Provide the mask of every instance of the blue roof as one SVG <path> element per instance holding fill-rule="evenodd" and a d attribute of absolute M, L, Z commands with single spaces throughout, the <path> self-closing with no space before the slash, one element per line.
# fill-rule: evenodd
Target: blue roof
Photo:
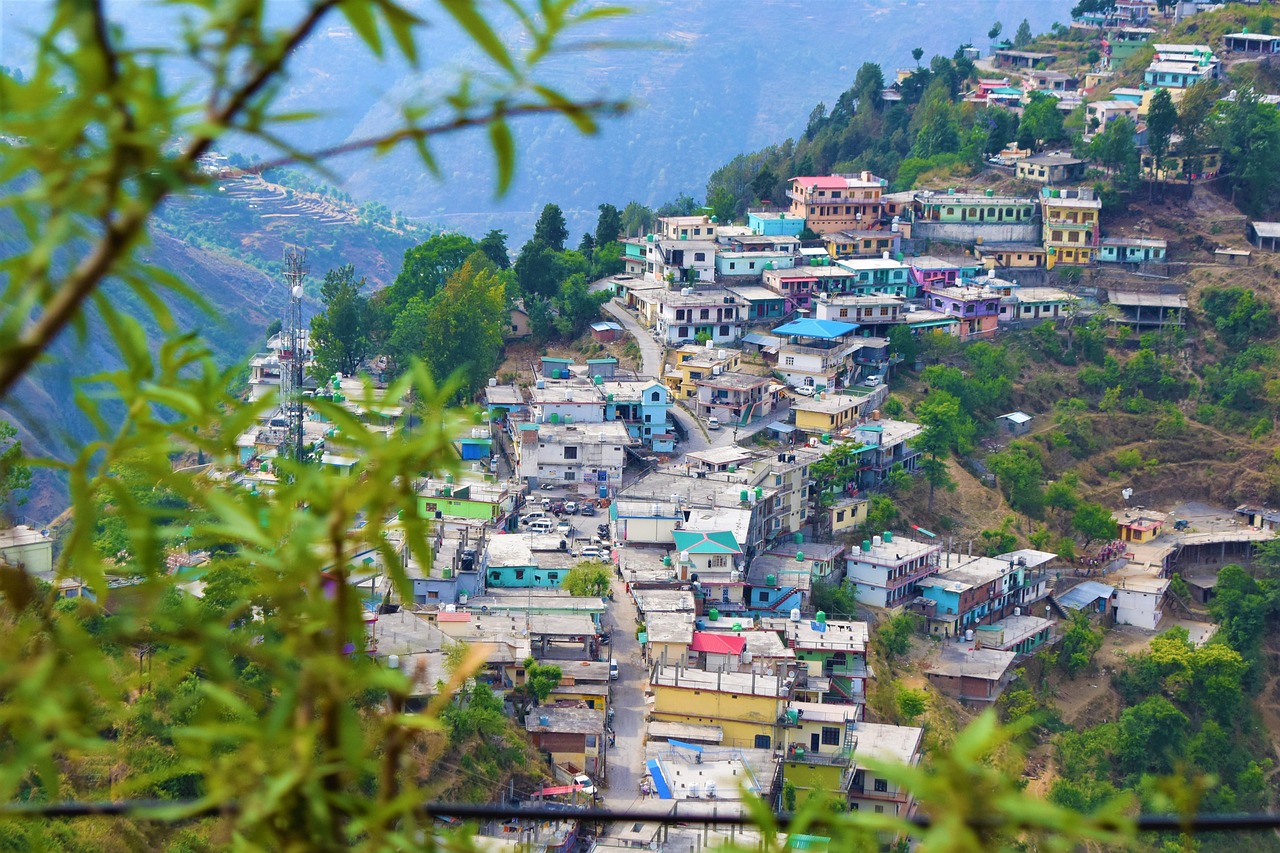
<path fill-rule="evenodd" d="M 825 339 L 834 339 L 849 334 L 858 328 L 858 324 L 828 320 L 820 320 L 809 318 L 803 318 L 780 326 L 772 330 L 774 334 L 798 336 Z"/>
<path fill-rule="evenodd" d="M 1085 581 L 1070 590 L 1057 598 L 1058 602 L 1062 607 L 1074 610 L 1078 610 L 1091 604 L 1099 599 L 1110 599 L 1114 594 L 1115 588 L 1095 581 Z"/>

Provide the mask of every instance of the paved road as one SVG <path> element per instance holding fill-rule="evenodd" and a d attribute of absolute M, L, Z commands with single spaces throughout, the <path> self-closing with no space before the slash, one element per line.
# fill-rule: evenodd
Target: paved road
<path fill-rule="evenodd" d="M 619 662 L 619 680 L 612 682 L 611 706 L 615 714 L 613 724 L 616 740 L 608 755 L 608 778 L 603 802 L 608 808 L 628 809 L 639 801 L 639 784 L 644 774 L 644 742 L 647 728 L 645 694 L 648 683 L 648 672 L 641 658 L 641 648 L 636 638 L 637 611 L 631 596 L 625 592 L 623 582 L 615 578 L 613 589 L 615 601 L 611 603 L 605 616 L 606 627 L 612 629 L 611 655 Z"/>

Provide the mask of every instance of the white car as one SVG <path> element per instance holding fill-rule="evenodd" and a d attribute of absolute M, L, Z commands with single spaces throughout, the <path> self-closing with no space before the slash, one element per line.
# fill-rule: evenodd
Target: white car
<path fill-rule="evenodd" d="M 564 509 L 565 513 L 570 514 L 576 514 L 578 510 L 578 506 L 576 502 L 572 501 L 566 501 L 564 505 Z"/>
<path fill-rule="evenodd" d="M 792 389 L 796 394 L 808 397 L 814 396 L 815 390 L 812 386 L 799 386 Z"/>
<path fill-rule="evenodd" d="M 862 383 L 865 387 L 869 387 L 873 388 L 883 384 L 884 378 L 882 375 L 872 375 L 865 377 Z"/>
<path fill-rule="evenodd" d="M 718 418 L 714 416 L 710 416 L 707 421 L 707 426 L 708 430 L 718 430 L 721 428 L 721 424 Z"/>
<path fill-rule="evenodd" d="M 556 530 L 560 535 L 565 536 L 569 535 L 573 529 L 571 524 L 566 520 L 562 520 L 556 525 Z"/>
<path fill-rule="evenodd" d="M 589 796 L 593 796 L 597 793 L 597 789 L 593 780 L 586 774 L 579 774 L 574 777 L 573 782 L 575 786 L 581 786 L 581 792 Z"/>

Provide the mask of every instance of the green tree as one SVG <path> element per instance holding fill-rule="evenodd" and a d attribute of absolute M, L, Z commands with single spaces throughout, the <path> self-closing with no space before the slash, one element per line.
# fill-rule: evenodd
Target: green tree
<path fill-rule="evenodd" d="M 458 393 L 468 398 L 480 390 L 494 373 L 499 363 L 506 318 L 505 285 L 482 253 L 477 252 L 451 276 L 442 290 L 427 303 L 423 337 L 428 347 L 423 356 L 433 375 L 441 383 L 455 374 L 460 382 Z"/>
<path fill-rule="evenodd" d="M 924 52 L 923 48 L 917 47 L 912 49 L 911 53 L 913 60 L 917 63 L 917 67 L 919 67 L 919 64 Z"/>
<path fill-rule="evenodd" d="M 523 664 L 525 671 L 525 687 L 529 695 L 540 703 L 545 702 L 552 690 L 561 683 L 563 676 L 560 666 L 539 663 L 533 657 L 529 657 L 524 660 Z"/>
<path fill-rule="evenodd" d="M 7 421 L 0 420 L 0 511 L 9 506 L 15 492 L 31 488 L 31 469 L 25 458 L 22 445 L 15 427 Z"/>
<path fill-rule="evenodd" d="M 610 243 L 616 242 L 623 233 L 623 220 L 622 215 L 615 206 L 605 203 L 598 206 L 599 214 L 594 235 L 594 242 L 597 247 L 602 247 Z"/>
<path fill-rule="evenodd" d="M 1168 155 L 1173 133 L 1178 123 L 1178 112 L 1167 89 L 1159 88 L 1153 96 L 1148 111 L 1147 119 L 1148 137 L 1147 135 L 1148 149 L 1152 162 L 1151 183 L 1152 188 L 1162 168 L 1164 158 Z"/>
<path fill-rule="evenodd" d="M 405 252 L 404 263 L 395 281 L 387 290 L 382 300 L 393 316 L 416 294 L 426 300 L 432 298 L 445 284 L 448 279 L 476 249 L 476 245 L 471 238 L 458 234 L 442 234 L 434 236 Z"/>
<path fill-rule="evenodd" d="M 627 204 L 621 215 L 621 219 L 623 230 L 627 236 L 637 237 L 642 236 L 652 227 L 654 214 L 649 208 L 637 202 L 633 201 Z"/>
<path fill-rule="evenodd" d="M 897 696 L 897 707 L 900 715 L 910 724 L 927 711 L 929 705 L 927 692 L 919 689 L 899 689 Z"/>
<path fill-rule="evenodd" d="M 1116 523 L 1107 509 L 1100 504 L 1086 501 L 1080 503 L 1074 512 L 1071 523 L 1072 529 L 1085 537 L 1084 547 L 1088 548 L 1091 543 L 1095 541 L 1114 539 L 1118 530 Z"/>
<path fill-rule="evenodd" d="M 987 460 L 988 467 L 996 475 L 997 481 L 1006 499 L 1014 509 L 1033 517 L 1039 517 L 1043 509 L 1044 494 L 1042 486 L 1043 468 L 1039 450 L 1032 444 L 1020 440 L 1011 443 L 1006 450 L 990 455 Z"/>
<path fill-rule="evenodd" d="M 540 240 L 532 239 L 524 244 L 514 264 L 514 271 L 519 289 L 526 297 L 536 296 L 549 299 L 558 295 L 563 280 L 560 253 Z"/>
<path fill-rule="evenodd" d="M 1028 20 L 1024 18 L 1017 28 L 1013 42 L 1015 48 L 1020 50 L 1028 45 L 1033 40 L 1033 35 Z"/>
<path fill-rule="evenodd" d="M 1216 108 L 1218 99 L 1218 87 L 1215 81 L 1203 80 L 1184 90 L 1177 109 L 1178 114 L 1177 127 L 1182 137 L 1180 152 L 1183 158 L 1184 175 L 1190 184 L 1193 175 L 1201 173 L 1201 160 L 1213 130 L 1209 119 Z"/>
<path fill-rule="evenodd" d="M 993 42 L 998 38 L 1002 31 L 1002 22 L 996 21 L 988 32 L 988 38 Z"/>
<path fill-rule="evenodd" d="M 582 597 L 600 597 L 606 595 L 609 591 L 611 583 L 611 574 L 609 568 L 604 564 L 598 561 L 579 562 L 566 573 L 562 586 L 570 595 Z"/>
<path fill-rule="evenodd" d="M 1059 479 L 1049 484 L 1045 490 L 1045 505 L 1050 508 L 1064 512 L 1073 512 L 1080 503 L 1079 491 L 1079 479 L 1075 473 L 1067 471 Z"/>
<path fill-rule="evenodd" d="M 917 630 L 919 617 L 912 613 L 904 611 L 887 618 L 877 629 L 876 635 L 887 657 L 893 659 L 906 655 L 910 649 L 910 640 Z"/>
<path fill-rule="evenodd" d="M 565 243 L 569 235 L 564 215 L 558 205 L 548 203 L 544 207 L 535 225 L 533 239 L 541 243 L 556 252 L 564 251 Z"/>
<path fill-rule="evenodd" d="M 576 251 L 585 258 L 590 265 L 595 249 L 595 239 L 591 233 L 584 232 Z"/>
<path fill-rule="evenodd" d="M 883 94 L 885 87 L 885 81 L 882 69 L 877 63 L 865 62 L 859 67 L 851 90 L 858 106 L 858 111 L 878 112 L 883 108 Z M 814 123 L 812 115 L 810 124 Z"/>
<path fill-rule="evenodd" d="M 498 269 L 505 270 L 511 268 L 511 260 L 506 246 L 507 236 L 504 231 L 497 229 L 492 229 L 479 242 L 477 246 Z"/>
<path fill-rule="evenodd" d="M 1058 656 L 1059 666 L 1073 679 L 1092 663 L 1094 656 L 1103 644 L 1102 630 L 1094 628 L 1087 614 L 1080 611 L 1073 611 L 1066 623 Z"/>
<path fill-rule="evenodd" d="M 405 368 L 415 359 L 424 360 L 432 344 L 428 331 L 429 302 L 420 295 L 414 295 L 395 317 L 387 343 L 387 353 L 400 368 Z"/>
<path fill-rule="evenodd" d="M 1051 144 L 1064 139 L 1063 116 L 1057 105 L 1058 98 L 1042 92 L 1032 92 L 1024 109 L 1019 126 L 1020 145 L 1025 134 L 1035 141 L 1033 148 L 1043 144 Z"/>
<path fill-rule="evenodd" d="M 364 279 L 356 280 L 354 265 L 347 265 L 327 271 L 321 289 L 321 298 L 326 308 L 311 319 L 311 338 L 316 364 L 322 377 L 337 372 L 354 376 L 371 350 L 369 334 L 372 319 L 368 298 L 360 293 L 365 284 Z"/>
<path fill-rule="evenodd" d="M 811 588 L 810 601 L 815 611 L 819 610 L 833 617 L 841 619 L 856 619 L 857 613 L 856 589 L 853 585 L 842 581 L 815 581 Z"/>

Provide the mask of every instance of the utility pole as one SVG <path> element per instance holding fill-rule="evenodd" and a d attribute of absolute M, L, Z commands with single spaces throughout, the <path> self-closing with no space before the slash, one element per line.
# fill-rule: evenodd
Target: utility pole
<path fill-rule="evenodd" d="M 287 436 L 281 447 L 281 454 L 289 456 L 297 463 L 303 462 L 303 423 L 304 413 L 302 396 L 306 358 L 304 351 L 308 349 L 307 336 L 302 328 L 301 299 L 303 292 L 302 282 L 308 271 L 305 249 L 299 251 L 294 247 L 285 254 L 286 269 L 284 274 L 289 293 L 282 330 L 282 360 L 281 383 L 282 406 L 287 422 Z"/>

